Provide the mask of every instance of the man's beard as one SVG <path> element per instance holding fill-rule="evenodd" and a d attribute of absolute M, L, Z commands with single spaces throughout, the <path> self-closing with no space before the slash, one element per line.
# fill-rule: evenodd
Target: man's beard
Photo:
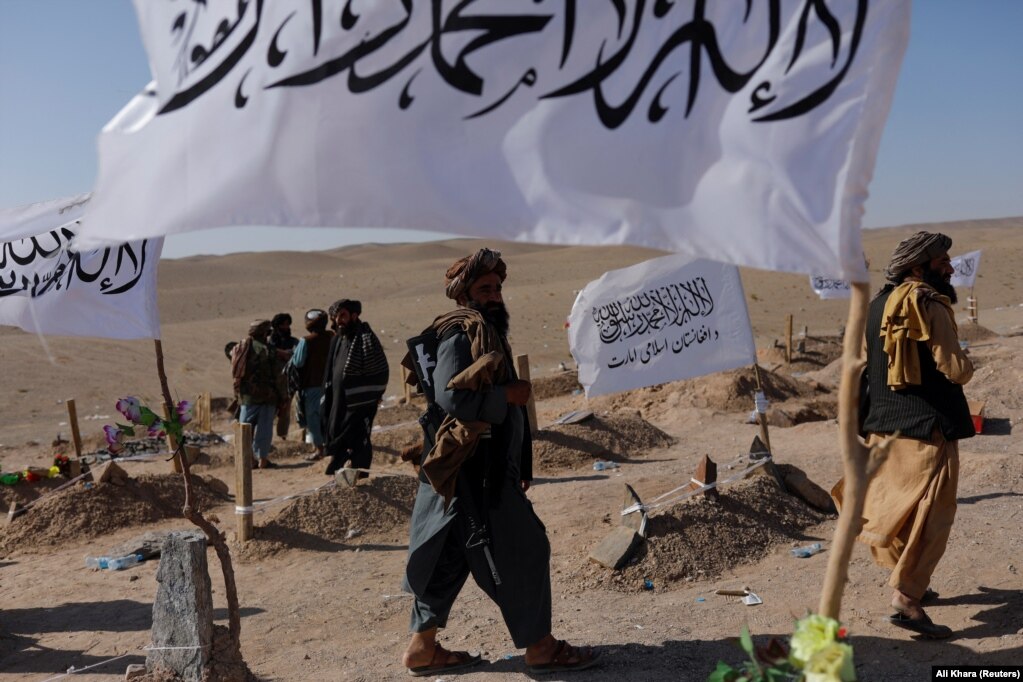
<path fill-rule="evenodd" d="M 507 336 L 509 329 L 509 315 L 507 310 L 503 303 L 492 303 L 482 304 L 474 301 L 470 301 L 467 307 L 480 313 L 489 324 L 493 325 L 498 332 L 503 336 Z"/>
<path fill-rule="evenodd" d="M 957 294 L 954 288 L 950 282 L 945 280 L 943 275 L 939 272 L 929 268 L 922 275 L 923 282 L 931 286 L 940 294 L 947 296 L 952 304 L 957 304 Z"/>

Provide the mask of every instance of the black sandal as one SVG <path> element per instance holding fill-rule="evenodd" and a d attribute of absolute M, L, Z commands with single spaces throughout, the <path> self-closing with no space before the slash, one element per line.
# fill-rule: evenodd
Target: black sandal
<path fill-rule="evenodd" d="M 929 616 L 924 614 L 919 618 L 914 619 L 909 617 L 905 614 L 897 611 L 888 618 L 889 622 L 897 626 L 917 633 L 929 639 L 946 639 L 952 636 L 953 632 L 949 627 L 933 623 Z"/>

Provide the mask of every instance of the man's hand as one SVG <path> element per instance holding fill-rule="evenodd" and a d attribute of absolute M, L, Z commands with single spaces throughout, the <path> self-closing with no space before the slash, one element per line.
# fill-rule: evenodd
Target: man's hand
<path fill-rule="evenodd" d="M 526 405 L 531 393 L 531 382 L 519 379 L 512 381 L 505 385 L 507 403 L 522 406 Z"/>
<path fill-rule="evenodd" d="M 523 493 L 526 493 L 530 487 L 531 481 L 523 479 L 520 482 L 520 486 Z"/>

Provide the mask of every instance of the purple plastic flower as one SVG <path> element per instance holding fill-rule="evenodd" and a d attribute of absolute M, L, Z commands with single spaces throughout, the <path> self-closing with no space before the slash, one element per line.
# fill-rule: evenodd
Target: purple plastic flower
<path fill-rule="evenodd" d="M 148 428 L 147 435 L 154 438 L 162 438 L 166 437 L 167 433 L 164 427 L 164 423 L 162 421 L 158 421 Z"/>
<path fill-rule="evenodd" d="M 194 403 L 184 400 L 177 403 L 176 410 L 178 417 L 177 421 L 182 426 L 189 423 L 193 418 Z"/>
<path fill-rule="evenodd" d="M 130 396 L 119 399 L 116 403 L 116 409 L 129 420 L 134 424 L 140 423 L 141 415 L 141 404 L 139 399 L 133 396 Z"/>
<path fill-rule="evenodd" d="M 124 449 L 123 443 L 124 433 L 119 427 L 108 425 L 103 427 L 105 437 L 107 444 L 107 450 L 112 454 L 116 454 Z"/>

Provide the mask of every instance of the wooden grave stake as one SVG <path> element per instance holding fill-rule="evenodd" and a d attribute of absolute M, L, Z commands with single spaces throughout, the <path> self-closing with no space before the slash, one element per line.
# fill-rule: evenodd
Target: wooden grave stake
<path fill-rule="evenodd" d="M 791 363 L 792 359 L 792 347 L 793 325 L 793 315 L 789 314 L 787 317 L 786 328 L 786 351 L 785 355 L 786 363 Z"/>
<path fill-rule="evenodd" d="M 704 455 L 701 459 L 686 489 L 690 491 L 696 490 L 717 481 L 717 474 L 716 463 L 710 459 L 708 455 Z M 713 499 L 717 499 L 719 495 L 718 487 L 714 487 L 700 493 L 705 497 Z"/>
<path fill-rule="evenodd" d="M 75 449 L 76 457 L 80 458 L 82 454 L 82 442 L 79 427 L 75 402 L 74 398 L 66 401 L 72 437 L 72 441 Z"/>
<path fill-rule="evenodd" d="M 412 387 L 408 382 L 408 378 L 410 371 L 405 367 L 401 365 L 401 373 L 403 390 L 404 404 L 410 404 L 412 399 Z"/>
<path fill-rule="evenodd" d="M 527 381 L 530 381 L 530 369 L 528 355 L 524 354 L 515 356 L 515 368 L 519 379 Z M 527 411 L 530 430 L 531 434 L 536 434 L 537 430 L 537 419 L 534 395 L 531 390 L 527 405 Z"/>
<path fill-rule="evenodd" d="M 757 410 L 757 418 L 760 428 L 763 443 L 768 453 L 773 454 L 771 448 L 767 420 L 766 413 L 761 413 Z M 764 393 L 759 366 L 756 362 L 753 367 L 754 371 L 757 392 Z"/>
<path fill-rule="evenodd" d="M 238 519 L 237 530 L 239 542 L 245 542 L 252 538 L 253 532 L 252 489 L 252 462 L 253 458 L 252 443 L 252 425 L 247 423 L 235 422 L 236 454 L 235 458 L 236 470 L 236 514 Z"/>

